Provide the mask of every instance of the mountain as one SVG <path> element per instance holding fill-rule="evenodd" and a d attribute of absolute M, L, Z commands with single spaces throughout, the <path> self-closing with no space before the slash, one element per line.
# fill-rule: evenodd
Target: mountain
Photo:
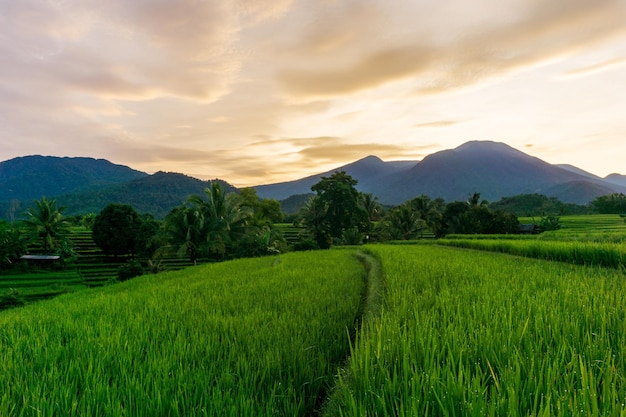
<path fill-rule="evenodd" d="M 503 143 L 490 141 L 470 141 L 456 148 L 433 153 L 420 161 L 402 161 L 386 162 L 375 156 L 369 156 L 333 170 L 293 181 L 255 186 L 259 197 L 283 200 L 290 212 L 295 212 L 317 182 L 339 170 L 343 170 L 357 180 L 359 191 L 377 196 L 383 205 L 396 205 L 422 194 L 448 201 L 465 200 L 472 193 L 479 192 L 483 198 L 493 202 L 504 197 L 535 193 L 557 198 L 566 203 L 585 204 L 599 196 L 617 192 L 626 193 L 626 175 L 614 174 L 601 178 L 570 165 L 553 165 L 515 149 Z M 210 183 L 183 174 L 160 172 L 151 175 L 101 159 L 33 156 L 28 156 L 0 162 L 0 218 L 17 219 L 32 202 L 44 196 L 57 199 L 59 206 L 65 206 L 67 215 L 98 212 L 111 202 L 130 204 L 140 213 L 149 213 L 162 219 L 171 209 L 180 204 L 190 195 L 203 193 Z M 219 179 L 228 191 L 236 189 Z"/>
<path fill-rule="evenodd" d="M 108 203 L 122 203 L 132 205 L 137 212 L 151 214 L 158 218 L 162 218 L 192 194 L 203 194 L 210 182 L 190 177 L 183 174 L 160 172 L 150 175 L 121 165 L 117 165 L 103 159 L 35 156 L 27 156 L 13 159 L 0 163 L 0 219 L 5 218 L 11 220 L 20 219 L 23 212 L 41 197 L 56 198 L 58 207 L 65 207 L 64 215 L 80 215 L 90 213 L 99 213 Z M 219 180 L 228 192 L 236 189 L 223 181 Z"/>
<path fill-rule="evenodd" d="M 448 201 L 455 200 L 465 200 L 472 192 L 480 192 L 482 197 L 490 201 L 494 201 L 506 196 L 537 193 L 555 196 L 560 187 L 571 187 L 572 183 L 587 183 L 599 185 L 603 182 L 553 165 L 534 157 L 530 156 L 503 143 L 488 141 L 472 141 L 450 150 L 445 150 L 428 156 L 388 187 L 385 193 L 380 194 L 381 201 L 388 201 L 396 204 L 423 193 L 432 197 L 441 197 Z M 585 194 L 567 193 L 571 197 L 565 202 L 583 204 L 600 194 L 589 193 L 587 188 Z M 610 191 L 611 187 L 605 189 L 597 192 Z"/>
<path fill-rule="evenodd" d="M 588 172 L 572 165 L 568 164 L 557 164 L 553 166 L 555 166 L 566 170 L 571 172 L 576 173 L 594 180 L 602 180 L 602 178 L 594 174 Z"/>
<path fill-rule="evenodd" d="M 146 177 L 148 174 L 121 165 L 117 165 L 103 159 L 38 156 L 26 156 L 0 162 L 0 201 L 8 202 L 12 200 L 31 201 L 45 196 L 50 197 L 93 189 Z"/>
<path fill-rule="evenodd" d="M 359 160 L 339 168 L 319 174 L 310 176 L 297 180 L 266 185 L 255 186 L 258 196 L 264 198 L 271 198 L 279 200 L 283 200 L 293 195 L 307 194 L 311 193 L 311 187 L 320 181 L 322 177 L 327 177 L 339 170 L 343 170 L 349 175 L 358 180 L 357 189 L 363 192 L 371 192 L 380 190 L 386 184 L 397 175 L 407 171 L 417 163 L 417 161 L 399 161 L 385 162 L 375 156 L 368 156 Z"/>
<path fill-rule="evenodd" d="M 289 182 L 256 187 L 259 197 L 283 199 L 288 195 L 310 193 L 310 186 L 316 183 L 322 175 L 326 176 L 341 169 L 359 181 L 357 187 L 360 191 L 375 194 L 383 204 L 396 205 L 422 194 L 435 198 L 442 198 L 447 201 L 464 200 L 472 193 L 479 192 L 484 199 L 495 201 L 508 196 L 537 193 L 560 198 L 566 203 L 585 204 L 601 195 L 626 191 L 626 187 L 610 182 L 574 167 L 553 165 L 499 142 L 489 141 L 470 141 L 456 148 L 433 153 L 420 161 L 396 163 L 384 162 L 374 157 L 368 157 L 351 164 L 323 174 Z"/>
<path fill-rule="evenodd" d="M 618 173 L 612 173 L 614 174 L 609 174 L 604 180 L 609 183 L 626 187 L 626 175 L 616 174 Z"/>
<path fill-rule="evenodd" d="M 210 181 L 204 181 L 178 173 L 158 172 L 154 174 L 127 182 L 108 186 L 97 191 L 86 191 L 78 193 L 62 195 L 57 197 L 58 205 L 67 207 L 65 214 L 69 215 L 91 213 L 99 213 L 108 203 L 117 203 L 130 204 L 139 213 L 148 213 L 160 219 L 165 217 L 173 208 L 181 204 L 192 194 L 204 195 L 204 190 L 210 186 Z M 220 180 L 214 180 L 220 182 L 227 192 L 236 190 L 232 185 Z"/>

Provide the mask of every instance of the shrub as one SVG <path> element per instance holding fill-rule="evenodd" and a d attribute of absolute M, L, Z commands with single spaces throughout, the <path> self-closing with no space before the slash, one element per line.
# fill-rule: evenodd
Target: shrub
<path fill-rule="evenodd" d="M 0 295 L 0 310 L 8 308 L 23 306 L 25 303 L 24 299 L 16 289 L 10 288 L 8 292 L 4 294 Z"/>
<path fill-rule="evenodd" d="M 135 260 L 129 260 L 126 264 L 122 265 L 118 268 L 118 280 L 123 281 L 139 276 L 143 274 L 143 268 L 140 262 Z"/>

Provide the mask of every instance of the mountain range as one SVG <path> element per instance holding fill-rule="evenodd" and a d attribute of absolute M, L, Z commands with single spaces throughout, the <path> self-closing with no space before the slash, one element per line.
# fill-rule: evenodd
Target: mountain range
<path fill-rule="evenodd" d="M 357 187 L 361 192 L 374 194 L 382 204 L 397 205 L 423 193 L 433 198 L 441 197 L 447 201 L 464 200 L 472 193 L 479 192 L 484 199 L 495 201 L 508 196 L 537 193 L 557 198 L 566 203 L 585 204 L 599 196 L 614 193 L 626 193 L 626 176 L 617 173 L 602 178 L 570 165 L 553 165 L 499 142 L 485 141 L 470 141 L 456 148 L 433 153 L 420 161 L 383 161 L 375 156 L 369 156 L 344 166 L 332 170 L 293 181 L 255 186 L 259 197 L 276 199 L 288 203 L 298 196 L 311 193 L 311 185 L 341 169 L 358 181 Z M 101 159 L 85 158 L 27 156 L 0 162 L 0 217 L 12 219 L 35 200 L 44 196 L 57 199 L 58 205 L 67 207 L 66 214 L 82 214 L 99 211 L 111 202 L 131 204 L 139 213 L 150 213 L 159 219 L 192 194 L 201 194 L 210 183 L 178 173 L 158 172 L 152 175 Z M 227 189 L 234 190 L 232 186 L 220 180 Z"/>
<path fill-rule="evenodd" d="M 420 161 L 386 162 L 375 156 L 369 156 L 340 168 L 359 181 L 357 187 L 361 192 L 374 194 L 383 204 L 396 205 L 423 193 L 433 198 L 441 197 L 447 201 L 464 200 L 472 193 L 479 192 L 484 199 L 495 201 L 508 196 L 537 193 L 557 198 L 566 203 L 585 204 L 599 196 L 619 192 L 626 192 L 626 175 L 612 174 L 604 179 L 570 165 L 553 165 L 515 149 L 503 143 L 490 141 L 470 141 L 456 148 L 433 153 Z M 318 182 L 322 177 L 331 175 L 335 170 L 325 172 L 298 180 L 255 187 L 260 197 L 281 200 L 295 194 L 310 192 L 310 186 Z"/>

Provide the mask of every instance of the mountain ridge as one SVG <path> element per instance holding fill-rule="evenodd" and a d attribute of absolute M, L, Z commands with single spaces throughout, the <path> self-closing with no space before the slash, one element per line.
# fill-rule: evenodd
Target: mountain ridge
<path fill-rule="evenodd" d="M 615 173 L 611 182 L 570 165 L 566 166 L 553 165 L 501 142 L 491 141 L 469 141 L 453 149 L 447 149 L 430 154 L 420 161 L 408 161 L 394 171 L 389 169 L 386 176 L 368 177 L 365 182 L 358 174 L 362 170 L 360 165 L 371 162 L 367 157 L 315 177 L 327 176 L 338 170 L 343 170 L 358 180 L 357 188 L 362 192 L 374 194 L 383 204 L 396 205 L 424 193 L 432 198 L 442 198 L 446 200 L 464 200 L 472 193 L 479 192 L 483 198 L 493 202 L 504 197 L 522 194 L 545 193 L 550 197 L 564 198 L 566 203 L 585 204 L 599 196 L 614 192 L 626 192 L 626 177 Z M 283 188 L 286 183 L 278 183 L 254 187 L 260 197 L 281 199 L 284 194 L 304 194 L 310 191 L 309 181 L 297 180 L 289 182 L 289 188 Z M 378 159 L 378 164 L 392 164 Z"/>
<path fill-rule="evenodd" d="M 571 165 L 553 165 L 501 142 L 489 141 L 469 141 L 455 148 L 432 153 L 420 161 L 384 161 L 373 154 L 332 170 L 291 181 L 253 186 L 259 197 L 282 200 L 311 193 L 311 186 L 337 171 L 344 171 L 356 179 L 359 191 L 377 196 L 380 202 L 387 205 L 396 205 L 422 194 L 449 201 L 464 200 L 472 193 L 479 192 L 483 198 L 492 201 L 516 195 L 537 193 L 558 198 L 566 203 L 585 204 L 597 197 L 615 192 L 626 193 L 626 175 L 614 174 L 601 178 Z M 67 206 L 67 214 L 81 214 L 98 211 L 111 202 L 129 203 L 139 210 L 161 217 L 192 194 L 201 194 L 210 183 L 184 174 L 159 171 L 151 175 L 107 160 L 84 157 L 50 157 L 33 155 L 0 162 L 0 217 L 10 212 L 14 214 L 43 196 L 58 199 L 59 204 Z M 223 180 L 218 179 L 230 190 L 237 189 Z"/>

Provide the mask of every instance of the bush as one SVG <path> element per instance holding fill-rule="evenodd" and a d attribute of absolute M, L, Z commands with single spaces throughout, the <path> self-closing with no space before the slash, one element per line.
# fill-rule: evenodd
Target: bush
<path fill-rule="evenodd" d="M 320 249 L 320 248 L 316 241 L 309 237 L 305 237 L 293 245 L 294 252 L 295 251 L 303 251 Z"/>
<path fill-rule="evenodd" d="M 0 310 L 10 308 L 16 307 L 23 306 L 25 303 L 24 299 L 16 289 L 10 288 L 8 292 L 4 294 L 0 295 Z"/>
<path fill-rule="evenodd" d="M 550 231 L 559 230 L 561 226 L 560 219 L 559 217 L 555 216 L 545 216 L 547 217 L 542 217 L 540 221 L 539 226 L 542 231 Z"/>
<path fill-rule="evenodd" d="M 143 268 L 140 262 L 135 260 L 129 260 L 126 264 L 122 265 L 118 268 L 118 281 L 124 281 L 141 275 L 144 273 Z"/>

